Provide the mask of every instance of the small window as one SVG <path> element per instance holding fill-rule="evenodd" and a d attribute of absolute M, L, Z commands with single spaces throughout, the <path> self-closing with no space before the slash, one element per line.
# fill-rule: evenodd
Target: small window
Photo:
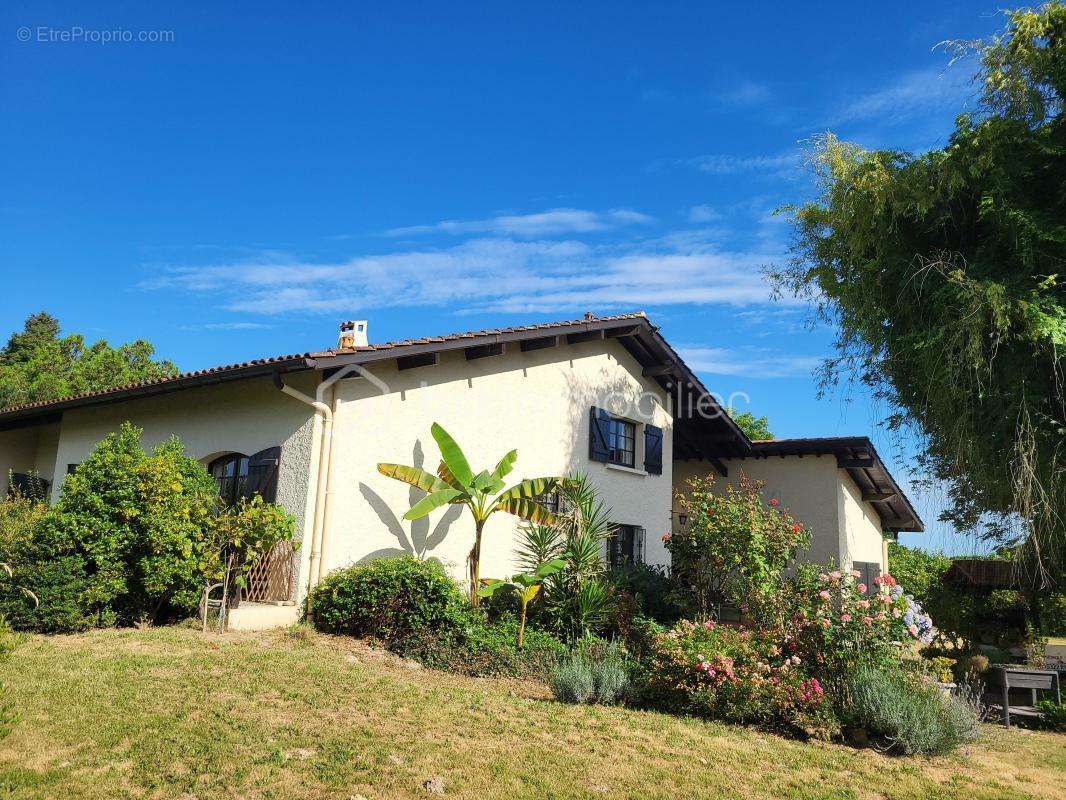
<path fill-rule="evenodd" d="M 554 514 L 558 514 L 561 506 L 560 498 L 560 494 L 557 490 L 552 492 L 540 495 L 535 498 L 536 502 L 543 506 L 549 511 Z"/>
<path fill-rule="evenodd" d="M 67 463 L 66 474 L 69 475 L 74 473 L 79 465 L 80 461 L 79 463 Z"/>
<path fill-rule="evenodd" d="M 635 457 L 636 427 L 635 423 L 619 418 L 611 418 L 608 423 L 608 440 L 609 462 L 628 467 L 635 467 Z"/>
<path fill-rule="evenodd" d="M 637 526 L 627 525 L 620 525 L 615 528 L 614 534 L 607 542 L 608 565 L 613 569 L 623 569 L 644 562 L 643 551 L 644 529 Z"/>
<path fill-rule="evenodd" d="M 215 479 L 219 489 L 220 498 L 228 505 L 235 505 L 238 499 L 244 495 L 248 477 L 249 463 L 249 457 L 239 453 L 231 453 L 214 460 L 209 466 L 209 472 Z"/>

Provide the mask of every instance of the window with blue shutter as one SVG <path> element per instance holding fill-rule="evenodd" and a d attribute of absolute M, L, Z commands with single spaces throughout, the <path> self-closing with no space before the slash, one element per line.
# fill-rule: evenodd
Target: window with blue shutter
<path fill-rule="evenodd" d="M 648 473 L 658 475 L 662 474 L 663 448 L 663 429 L 652 425 L 645 425 L 645 449 L 644 468 Z"/>
<path fill-rule="evenodd" d="M 593 406 L 590 411 L 589 456 L 590 460 L 605 463 L 610 460 L 610 448 L 609 444 L 611 415 L 607 411 Z"/>

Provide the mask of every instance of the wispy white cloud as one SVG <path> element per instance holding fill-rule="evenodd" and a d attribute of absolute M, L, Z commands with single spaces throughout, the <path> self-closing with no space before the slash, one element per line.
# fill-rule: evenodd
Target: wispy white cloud
<path fill-rule="evenodd" d="M 756 348 L 731 349 L 708 347 L 692 347 L 679 349 L 680 355 L 693 370 L 711 374 L 737 376 L 753 378 L 778 378 L 810 375 L 823 361 L 822 357 L 792 354 Z"/>
<path fill-rule="evenodd" d="M 716 221 L 722 219 L 723 215 L 709 205 L 701 204 L 690 208 L 687 213 L 688 221 L 695 223 L 703 223 Z"/>
<path fill-rule="evenodd" d="M 217 304 L 229 310 L 264 314 L 348 312 L 379 307 L 452 307 L 455 311 L 540 312 L 624 309 L 673 304 L 744 306 L 769 302 L 769 292 L 760 270 L 784 254 L 768 246 L 743 251 L 722 246 L 713 231 L 703 230 L 652 239 L 593 244 L 572 239 L 526 240 L 502 237 L 476 237 L 449 247 L 408 249 L 377 255 L 360 255 L 338 262 L 310 261 L 272 253 L 262 258 L 201 266 L 183 266 L 165 270 L 143 286 L 211 295 Z"/>
<path fill-rule="evenodd" d="M 942 112 L 958 113 L 967 97 L 974 92 L 969 75 L 962 68 L 943 71 L 931 69 L 909 72 L 881 89 L 859 96 L 840 106 L 828 119 L 827 124 L 831 126 L 874 120 L 896 124 L 913 120 L 919 116 Z"/>
<path fill-rule="evenodd" d="M 798 167 L 802 161 L 801 153 L 797 152 L 774 155 L 740 156 L 715 154 L 701 156 L 686 160 L 684 163 L 706 173 L 717 174 L 731 174 L 755 172 L 783 173 Z"/>
<path fill-rule="evenodd" d="M 384 232 L 387 237 L 406 237 L 434 233 L 441 233 L 457 235 L 474 234 L 486 234 L 527 238 L 598 232 L 626 225 L 653 223 L 654 217 L 629 209 L 615 209 L 605 212 L 568 208 L 557 208 L 541 212 L 519 215 L 502 215 L 480 220 L 447 220 L 432 224 L 399 227 Z"/>
<path fill-rule="evenodd" d="M 723 104 L 731 106 L 751 106 L 758 105 L 768 102 L 772 96 L 770 89 L 763 84 L 749 80 L 742 80 L 729 88 L 714 94 L 714 98 Z"/>

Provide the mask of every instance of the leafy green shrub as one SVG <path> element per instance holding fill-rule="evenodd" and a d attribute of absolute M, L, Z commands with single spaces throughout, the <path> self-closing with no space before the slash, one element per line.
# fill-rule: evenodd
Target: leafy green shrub
<path fill-rule="evenodd" d="M 54 530 L 46 529 L 42 523 L 48 513 L 47 505 L 32 499 L 14 495 L 0 502 L 0 561 L 10 566 L 11 574 L 0 575 L 0 613 L 15 629 L 34 629 L 44 632 L 78 630 L 86 627 L 93 621 L 82 606 L 81 597 L 86 585 L 84 556 L 68 552 L 65 542 L 54 542 Z M 22 590 L 32 588 L 37 601 Z"/>
<path fill-rule="evenodd" d="M 427 629 L 391 646 L 397 652 L 432 668 L 475 677 L 507 677 L 545 679 L 557 662 L 567 651 L 566 646 L 549 632 L 527 626 L 522 649 L 516 646 L 519 621 L 513 617 L 503 617 L 492 622 L 487 621 L 480 610 L 467 607 L 458 614 L 459 624 L 434 630 Z"/>
<path fill-rule="evenodd" d="M 1051 730 L 1057 731 L 1066 732 L 1066 703 L 1057 702 L 1053 700 L 1044 700 L 1037 703 L 1036 707 L 1043 715 L 1041 722 L 1042 726 Z"/>
<path fill-rule="evenodd" d="M 557 700 L 570 703 L 595 703 L 605 705 L 613 705 L 619 702 L 628 690 L 630 682 L 630 667 L 624 651 L 618 643 L 609 643 L 598 640 L 583 640 L 569 653 L 561 658 L 549 674 L 548 682 Z"/>
<path fill-rule="evenodd" d="M 42 607 L 33 627 L 59 629 L 68 622 L 74 628 L 73 602 L 80 605 L 81 617 L 117 615 L 119 621 L 130 622 L 145 617 L 154 620 L 176 616 L 196 608 L 202 588 L 204 562 L 212 547 L 210 525 L 217 498 L 216 482 L 197 461 L 184 455 L 181 443 L 174 437 L 147 454 L 141 446 L 141 431 L 125 422 L 117 433 L 108 435 L 63 483 L 59 500 L 41 519 L 31 557 L 23 563 L 34 579 L 27 586 L 40 597 Z M 52 558 L 66 561 L 74 579 L 48 568 Z M 49 613 L 49 605 L 60 606 L 65 614 Z"/>
<path fill-rule="evenodd" d="M 165 620 L 183 616 L 197 608 L 206 579 L 217 577 L 220 554 L 225 546 L 240 554 L 246 567 L 258 554 L 257 549 L 293 533 L 294 521 L 282 509 L 258 499 L 216 516 L 219 501 L 216 482 L 196 460 L 185 455 L 181 443 L 174 437 L 147 454 L 141 446 L 141 431 L 128 423 L 104 439 L 63 483 L 58 501 L 51 509 L 16 499 L 0 504 L 0 550 L 13 570 L 12 584 L 32 591 L 39 601 L 37 606 L 23 594 L 0 587 L 0 610 L 16 628 L 48 632 L 79 630 L 93 625 Z"/>
<path fill-rule="evenodd" d="M 978 733 L 978 718 L 973 708 L 955 696 L 946 694 L 938 687 L 901 671 L 861 667 L 848 680 L 849 693 L 848 712 L 849 724 L 866 729 L 869 734 L 883 740 L 889 750 L 905 754 L 919 754 L 932 755 L 948 753 L 960 744 L 976 740 Z"/>
<path fill-rule="evenodd" d="M 672 571 L 681 596 L 679 602 L 691 604 L 699 620 L 711 619 L 713 605 L 722 600 L 740 606 L 748 606 L 780 591 L 783 571 L 810 542 L 811 531 L 783 509 L 776 498 L 763 499 L 763 483 L 750 479 L 742 473 L 738 485 L 727 484 L 723 493 L 714 490 L 714 476 L 689 479 L 687 489 L 676 493 L 677 506 L 688 518 L 686 526 L 662 537 L 671 556 Z"/>
<path fill-rule="evenodd" d="M 313 592 L 309 601 L 313 624 L 322 631 L 362 637 L 374 637 L 388 644 L 397 643 L 426 631 L 445 630 L 460 627 L 465 623 L 463 594 L 458 586 L 436 561 L 421 561 L 409 556 L 381 559 L 331 573 Z"/>
<path fill-rule="evenodd" d="M 672 625 L 684 616 L 686 609 L 677 601 L 678 595 L 673 582 L 667 574 L 664 568 L 652 565 L 638 564 L 613 570 L 610 576 L 615 588 L 615 593 L 621 598 L 631 598 L 630 616 L 650 618 L 662 624 Z M 622 620 L 618 628 L 626 623 Z M 619 615 L 616 611 L 616 620 Z"/>

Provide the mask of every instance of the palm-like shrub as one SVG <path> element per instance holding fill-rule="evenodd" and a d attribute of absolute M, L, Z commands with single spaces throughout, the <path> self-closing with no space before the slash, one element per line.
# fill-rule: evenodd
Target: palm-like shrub
<path fill-rule="evenodd" d="M 598 496 L 586 475 L 578 474 L 559 483 L 559 512 L 552 524 L 526 524 L 521 527 L 517 559 L 524 569 L 535 570 L 539 565 L 560 559 L 565 567 L 545 580 L 543 593 L 545 614 L 551 626 L 573 641 L 598 632 L 605 626 L 614 607 L 614 594 L 605 573 L 607 568 L 603 556 L 604 542 L 614 535 L 617 525 L 612 518 L 611 511 Z"/>
<path fill-rule="evenodd" d="M 404 514 L 406 520 L 420 519 L 443 505 L 465 505 L 470 511 L 475 523 L 475 539 L 469 557 L 470 593 L 471 604 L 477 606 L 479 601 L 480 575 L 480 557 L 484 525 L 494 512 L 503 511 L 533 522 L 554 524 L 557 518 L 535 499 L 552 491 L 559 482 L 559 478 L 549 477 L 526 479 L 504 491 L 504 479 L 512 470 L 517 457 L 517 450 L 509 451 L 497 464 L 493 471 L 473 472 L 465 455 L 453 438 L 437 423 L 432 423 L 431 433 L 440 450 L 442 459 L 435 475 L 417 467 L 386 463 L 377 464 L 382 474 L 416 487 L 427 493 Z"/>

